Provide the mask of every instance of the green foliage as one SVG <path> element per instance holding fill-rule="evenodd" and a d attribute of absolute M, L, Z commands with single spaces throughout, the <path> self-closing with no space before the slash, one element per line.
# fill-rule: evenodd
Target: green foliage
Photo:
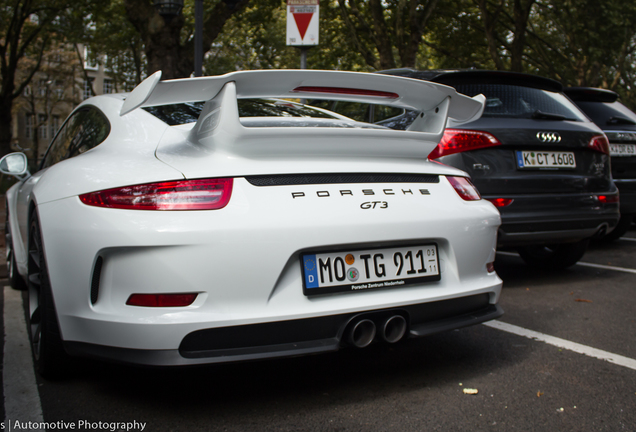
<path fill-rule="evenodd" d="M 345 27 L 340 9 L 336 1 L 325 1 L 320 2 L 320 44 L 309 51 L 308 60 L 308 68 L 312 69 L 331 70 L 368 71 L 374 70 L 366 64 L 362 55 L 353 45 Z M 296 62 L 292 67 L 296 68 L 299 64 L 299 57 L 296 53 Z M 297 53 L 299 49 L 291 48 Z"/>
<path fill-rule="evenodd" d="M 532 55 L 528 57 L 528 65 L 536 73 L 554 78 L 569 86 L 586 86 L 607 88 L 619 92 L 623 97 L 623 102 L 636 109 L 636 95 L 634 87 L 636 76 L 636 3 L 615 0 L 605 0 L 601 2 L 590 0 L 544 0 L 539 3 L 539 9 L 531 24 L 531 36 L 529 43 Z"/>
<path fill-rule="evenodd" d="M 320 4 L 320 45 L 308 50 L 308 68 L 371 71 L 386 67 L 445 68 L 514 69 L 520 60 L 521 70 L 557 79 L 569 86 L 598 86 L 618 91 L 627 105 L 636 108 L 636 3 L 621 0 L 431 0 L 323 0 Z M 300 49 L 286 46 L 286 4 L 284 0 L 252 0 L 248 5 L 230 18 L 206 55 L 203 73 L 213 75 L 238 70 L 280 68 L 298 68 L 300 64 Z M 123 0 L 80 0 L 57 16 L 56 30 L 47 32 L 48 37 L 64 36 L 67 40 L 89 44 L 93 53 L 105 54 L 107 65 L 120 90 L 130 88 L 143 77 L 145 47 L 140 36 L 127 18 Z M 194 0 L 187 0 L 183 10 L 185 20 L 180 37 L 184 45 L 192 41 L 194 29 Z M 12 3 L 2 0 L 0 15 L 3 33 L 10 20 Z M 222 0 L 205 0 L 206 17 Z M 60 0 L 38 0 L 43 4 L 57 4 Z M 527 22 L 519 17 L 528 10 Z M 29 22 L 23 31 L 31 31 Z M 38 45 L 33 44 L 30 49 L 37 50 Z"/>
<path fill-rule="evenodd" d="M 114 0 L 106 2 L 99 0 L 84 0 L 83 8 L 78 7 L 70 9 L 62 18 L 64 25 L 64 35 L 67 42 L 75 44 L 82 44 L 89 47 L 89 56 L 88 60 L 102 62 L 107 69 L 110 77 L 114 80 L 115 87 L 120 91 L 130 90 L 143 79 L 143 44 L 139 35 L 127 19 L 123 0 Z"/>
<path fill-rule="evenodd" d="M 435 68 L 446 69 L 474 68 L 479 69 L 495 69 L 495 65 L 489 55 L 481 17 L 478 9 L 473 0 L 448 0 L 439 5 L 424 37 L 424 45 L 418 54 L 417 69 L 431 69 Z"/>
<path fill-rule="evenodd" d="M 349 46 L 359 53 L 369 67 L 376 70 L 400 67 L 414 67 L 423 41 L 423 36 L 427 31 L 430 20 L 434 17 L 439 3 L 445 3 L 435 0 L 337 0 L 338 5 L 342 19 L 343 29 L 347 35 Z"/>
<path fill-rule="evenodd" d="M 282 68 L 288 67 L 294 60 L 294 50 L 288 50 L 285 44 L 285 9 L 280 0 L 262 0 L 255 4 L 248 5 L 245 9 L 235 15 L 227 22 L 223 32 L 213 44 L 212 49 L 208 52 L 204 64 L 205 75 L 216 75 L 237 70 L 244 70 Z"/>
<path fill-rule="evenodd" d="M 205 58 L 204 66 L 205 75 L 215 75 L 238 70 L 270 69 L 274 68 L 295 69 L 300 67 L 300 49 L 286 45 L 286 6 L 283 0 L 262 0 L 257 3 L 253 3 L 231 18 L 227 23 L 223 32 L 215 42 Z M 308 68 L 315 69 L 368 70 L 359 54 L 349 46 L 338 7 L 335 2 L 323 1 L 320 6 L 320 45 L 310 48 L 308 52 Z"/>

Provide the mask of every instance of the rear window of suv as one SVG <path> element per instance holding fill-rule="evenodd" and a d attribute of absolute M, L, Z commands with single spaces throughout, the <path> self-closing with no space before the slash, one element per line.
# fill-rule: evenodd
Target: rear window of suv
<path fill-rule="evenodd" d="M 576 106 L 563 94 L 535 88 L 503 84 L 453 84 L 457 91 L 472 97 L 479 94 L 483 94 L 487 97 L 485 109 L 482 117 L 501 118 L 548 118 L 568 120 L 579 121 L 588 121 Z"/>
<path fill-rule="evenodd" d="M 636 114 L 619 102 L 608 103 L 600 102 L 587 102 L 581 101 L 577 103 L 592 120 L 603 129 L 619 129 L 632 131 L 636 131 Z"/>

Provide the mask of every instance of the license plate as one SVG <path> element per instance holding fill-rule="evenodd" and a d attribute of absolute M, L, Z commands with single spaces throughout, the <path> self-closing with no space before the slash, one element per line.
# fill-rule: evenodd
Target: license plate
<path fill-rule="evenodd" d="M 430 281 L 440 281 L 438 252 L 436 243 L 422 246 L 415 246 L 336 252 L 332 253 L 306 254 L 301 255 L 301 263 L 303 275 L 303 291 L 305 295 L 312 295 L 348 291 L 365 291 L 370 289 L 387 288 L 393 288 Z"/>
<path fill-rule="evenodd" d="M 610 152 L 611 156 L 636 156 L 636 144 L 610 144 Z"/>
<path fill-rule="evenodd" d="M 575 157 L 573 152 L 538 151 L 516 151 L 518 167 L 521 169 L 540 169 L 544 168 L 561 169 L 572 169 L 576 168 L 576 164 Z"/>

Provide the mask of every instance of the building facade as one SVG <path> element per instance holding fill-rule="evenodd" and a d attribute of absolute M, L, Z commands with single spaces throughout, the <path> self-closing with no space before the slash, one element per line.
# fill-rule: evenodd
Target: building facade
<path fill-rule="evenodd" d="M 23 152 L 28 156 L 32 167 L 37 166 L 43 157 L 51 141 L 65 120 L 75 107 L 84 100 L 94 95 L 106 93 L 113 93 L 117 91 L 114 81 L 110 78 L 102 60 L 90 55 L 87 46 L 61 44 L 46 53 L 40 68 L 24 91 L 22 95 L 14 101 L 12 124 L 12 146 L 14 150 Z"/>

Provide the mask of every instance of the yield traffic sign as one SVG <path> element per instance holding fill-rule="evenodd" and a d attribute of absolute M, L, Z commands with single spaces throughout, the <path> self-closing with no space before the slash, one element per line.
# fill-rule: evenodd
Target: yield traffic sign
<path fill-rule="evenodd" d="M 311 46 L 318 45 L 319 35 L 319 0 L 287 0 L 287 45 L 292 46 Z"/>

